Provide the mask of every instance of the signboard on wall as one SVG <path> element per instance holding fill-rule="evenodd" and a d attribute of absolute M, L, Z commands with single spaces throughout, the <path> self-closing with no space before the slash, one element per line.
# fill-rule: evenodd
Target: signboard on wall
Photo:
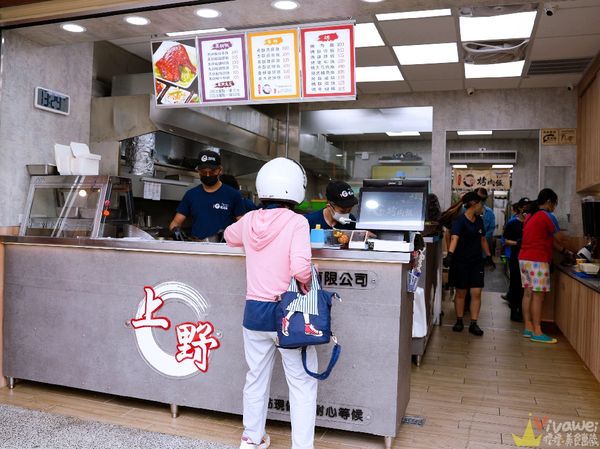
<path fill-rule="evenodd" d="M 223 102 L 248 99 L 246 65 L 246 51 L 245 36 L 240 34 L 226 36 L 198 38 L 198 43 L 202 91 L 202 100 L 207 103 L 214 102 Z"/>
<path fill-rule="evenodd" d="M 249 66 L 251 99 L 256 101 L 273 99 L 284 100 L 296 99 L 300 97 L 300 76 L 298 68 L 298 45 L 297 30 L 293 29 L 284 30 L 248 33 Z"/>
<path fill-rule="evenodd" d="M 168 106 L 179 106 L 196 104 L 200 102 L 198 83 L 198 56 L 195 38 L 178 41 L 172 40 L 152 42 L 152 59 L 156 104 Z"/>
<path fill-rule="evenodd" d="M 353 24 L 336 26 L 308 28 L 301 28 L 303 88 L 303 94 L 305 98 L 326 96 L 355 95 L 354 53 Z"/>
<path fill-rule="evenodd" d="M 156 105 L 160 107 L 190 107 L 217 104 L 245 104 L 343 100 L 356 99 L 354 22 L 345 21 L 324 24 L 254 30 L 200 36 L 179 40 L 156 41 L 151 43 Z"/>
<path fill-rule="evenodd" d="M 454 169 L 453 172 L 452 188 L 455 189 L 466 190 L 470 190 L 482 187 L 492 190 L 510 190 L 510 171 L 507 169 L 494 170 L 494 169 L 485 170 L 463 169 Z"/>

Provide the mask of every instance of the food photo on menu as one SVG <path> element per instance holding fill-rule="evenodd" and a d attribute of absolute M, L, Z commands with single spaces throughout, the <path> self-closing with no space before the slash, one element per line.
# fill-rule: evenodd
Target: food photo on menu
<path fill-rule="evenodd" d="M 182 41 L 165 41 L 152 43 L 152 52 L 153 72 L 155 80 L 155 87 L 156 101 L 158 105 L 181 105 L 189 103 L 200 103 L 200 98 L 198 92 L 198 62 L 194 39 Z"/>

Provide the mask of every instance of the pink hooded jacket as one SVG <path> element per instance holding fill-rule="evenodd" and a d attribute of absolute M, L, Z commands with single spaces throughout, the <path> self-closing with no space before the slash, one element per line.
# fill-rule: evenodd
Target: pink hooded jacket
<path fill-rule="evenodd" d="M 309 228 L 308 221 L 302 216 L 286 208 L 262 209 L 247 213 L 240 220 L 226 228 L 224 236 L 229 247 L 243 247 L 246 255 L 247 293 L 247 299 L 262 301 L 276 301 L 278 295 L 286 291 L 292 276 L 302 283 L 308 283 L 311 278 L 311 252 Z"/>

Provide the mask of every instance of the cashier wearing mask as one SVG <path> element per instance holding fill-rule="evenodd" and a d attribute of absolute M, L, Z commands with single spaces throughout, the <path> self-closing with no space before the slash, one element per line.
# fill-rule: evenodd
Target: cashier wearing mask
<path fill-rule="evenodd" d="M 187 217 L 192 217 L 191 235 L 193 240 L 220 241 L 222 231 L 244 215 L 245 210 L 240 191 L 222 183 L 219 178 L 222 172 L 221 159 L 219 154 L 212 151 L 206 150 L 199 153 L 199 161 L 196 169 L 200 176 L 201 184 L 187 191 L 179 205 L 175 216 L 169 226 L 175 240 L 184 240 L 185 236 L 180 229 Z"/>
<path fill-rule="evenodd" d="M 352 209 L 358 202 L 358 201 L 350 185 L 342 181 L 333 180 L 327 185 L 326 192 L 326 196 L 328 203 L 324 209 L 305 215 L 305 218 L 308 220 L 310 229 L 314 229 L 318 223 L 322 229 L 355 229 L 355 224 L 356 218 L 350 213 Z"/>

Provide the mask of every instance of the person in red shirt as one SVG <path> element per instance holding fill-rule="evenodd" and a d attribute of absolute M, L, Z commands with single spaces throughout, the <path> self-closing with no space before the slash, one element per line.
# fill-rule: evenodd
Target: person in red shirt
<path fill-rule="evenodd" d="M 553 190 L 546 188 L 540 191 L 537 199 L 530 208 L 530 214 L 525 218 L 521 248 L 519 254 L 519 263 L 522 285 L 525 290 L 522 307 L 525 326 L 523 336 L 535 342 L 556 344 L 558 340 L 541 332 L 541 322 L 542 306 L 545 295 L 551 289 L 550 270 L 554 247 L 563 254 L 569 252 L 565 247 L 566 235 L 561 231 L 556 218 L 552 213 L 556 208 L 558 201 L 558 196 Z"/>

